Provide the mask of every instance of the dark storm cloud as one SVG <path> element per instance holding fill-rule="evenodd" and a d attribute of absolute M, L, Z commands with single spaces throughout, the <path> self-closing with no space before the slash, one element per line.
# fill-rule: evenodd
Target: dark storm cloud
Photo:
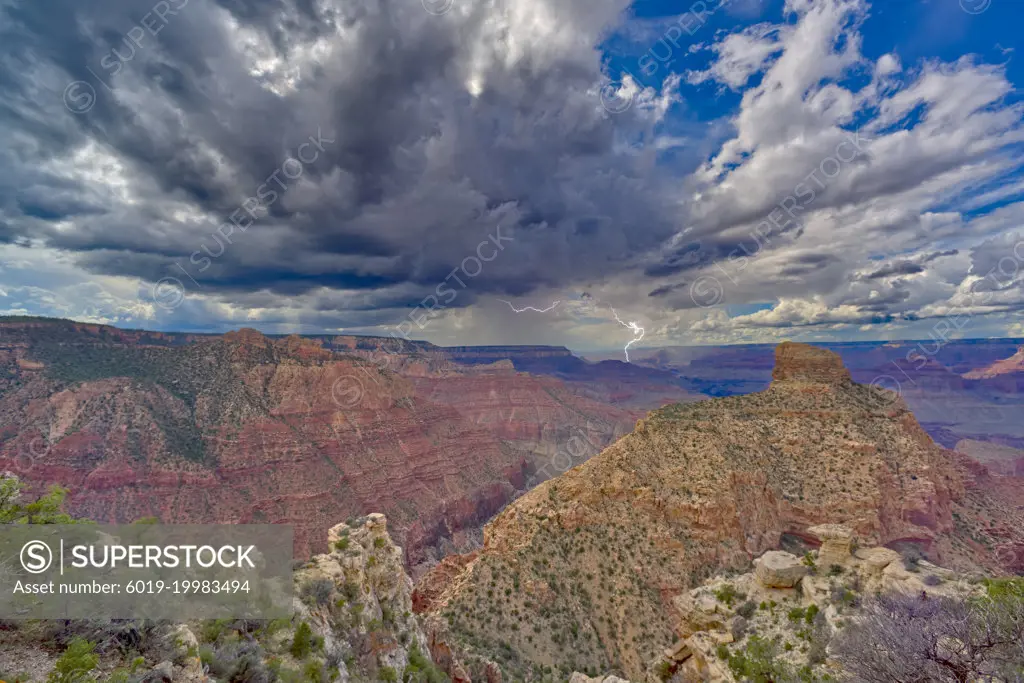
<path fill-rule="evenodd" d="M 839 263 L 842 261 L 834 255 L 826 253 L 801 253 L 788 260 L 779 272 L 779 275 L 785 277 L 797 277 L 806 276 L 816 272 L 834 263 Z"/>
<path fill-rule="evenodd" d="M 919 264 L 908 261 L 896 261 L 882 267 L 871 273 L 864 276 L 864 279 L 870 280 L 890 277 L 896 275 L 909 275 L 923 272 L 925 270 L 924 266 Z"/>
<path fill-rule="evenodd" d="M 923 262 L 927 263 L 943 257 L 958 255 L 960 251 L 957 249 L 949 249 L 949 250 L 934 252 L 928 254 L 923 258 Z"/>
<path fill-rule="evenodd" d="M 473 7 L 438 18 L 424 11 L 419 2 L 174 0 L 177 13 L 163 13 L 157 36 L 146 32 L 136 45 L 126 38 L 137 26 L 154 24 L 151 5 L 126 0 L 60 1 L 9 6 L 0 39 L 10 46 L 0 98 L 20 105 L 0 108 L 0 124 L 34 141 L 5 150 L 16 185 L 0 181 L 9 232 L 78 254 L 78 262 L 95 273 L 136 276 L 152 282 L 186 268 L 205 293 L 241 295 L 263 289 L 290 296 L 317 288 L 370 289 L 411 285 L 397 300 L 417 301 L 459 266 L 500 225 L 516 241 L 474 279 L 474 296 L 489 292 L 523 295 L 538 285 L 557 286 L 623 269 L 630 256 L 656 246 L 675 231 L 669 185 L 637 170 L 636 159 L 614 148 L 615 126 L 643 130 L 649 125 L 638 106 L 612 121 L 594 94 L 601 77 L 600 54 L 591 48 L 529 50 L 514 64 L 494 58 L 488 23 L 493 7 Z M 323 139 L 321 150 L 246 229 L 222 227 L 276 173 L 310 137 Z M 558 3 L 554 19 L 597 34 L 602 19 L 613 20 L 624 3 Z M 85 113 L 72 113 L 62 103 L 62 89 L 72 81 L 82 81 L 95 91 L 95 101 Z M 276 59 L 303 64 L 293 90 L 278 72 L 251 75 L 253 63 L 270 64 Z M 91 164 L 108 170 L 113 161 L 126 188 L 89 172 Z M 304 58 L 327 45 L 334 50 L 316 64 Z M 466 306 L 473 298 L 465 295 L 452 305 Z M 246 49 L 264 50 L 254 61 Z"/>
<path fill-rule="evenodd" d="M 860 311 L 881 312 L 886 312 L 893 306 L 905 302 L 910 296 L 909 290 L 899 287 L 897 283 L 891 290 L 881 295 L 876 294 L 875 296 L 855 298 L 845 302 L 847 304 L 859 307 Z"/>
<path fill-rule="evenodd" d="M 675 246 L 670 246 L 657 256 L 657 260 L 645 267 L 644 274 L 650 277 L 663 277 L 698 269 L 719 260 L 724 260 L 737 249 L 736 243 L 711 243 L 707 241 L 695 240 Z"/>
<path fill-rule="evenodd" d="M 898 276 L 913 275 L 926 271 L 925 265 L 943 257 L 958 255 L 960 250 L 953 249 L 923 254 L 913 259 L 900 259 L 887 264 L 867 274 L 859 276 L 854 279 L 861 280 L 875 280 Z"/>
<path fill-rule="evenodd" d="M 656 288 L 648 293 L 648 297 L 660 297 L 685 289 L 689 284 L 685 282 L 679 282 L 681 283 L 669 284 Z"/>

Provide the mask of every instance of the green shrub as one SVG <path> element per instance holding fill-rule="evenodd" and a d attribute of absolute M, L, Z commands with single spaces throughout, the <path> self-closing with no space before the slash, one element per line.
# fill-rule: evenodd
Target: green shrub
<path fill-rule="evenodd" d="M 807 624 L 812 624 L 815 618 L 820 610 L 816 604 L 813 603 L 807 608 L 805 616 L 805 620 Z"/>
<path fill-rule="evenodd" d="M 324 665 L 317 661 L 308 661 L 303 669 L 304 678 L 309 683 L 328 683 L 328 675 Z"/>
<path fill-rule="evenodd" d="M 334 546 L 335 550 L 340 551 L 345 551 L 349 548 L 350 542 L 349 537 L 343 537 L 334 542 Z"/>
<path fill-rule="evenodd" d="M 374 540 L 374 547 L 378 549 L 385 547 L 387 541 L 383 537 L 379 537 Z"/>
<path fill-rule="evenodd" d="M 359 585 L 353 582 L 349 581 L 342 585 L 341 591 L 346 599 L 351 602 L 360 597 L 361 593 Z"/>
<path fill-rule="evenodd" d="M 994 600 L 1009 600 L 1024 601 L 1024 577 L 1017 578 L 987 578 L 982 580 L 982 585 L 985 587 L 988 597 Z"/>
<path fill-rule="evenodd" d="M 211 679 L 236 683 L 268 683 L 275 679 L 280 663 L 272 659 L 266 666 L 263 662 L 263 650 L 256 641 L 228 642 L 216 651 L 205 645 L 200 652 L 200 659 Z"/>
<path fill-rule="evenodd" d="M 210 671 L 214 669 L 216 665 L 216 657 L 214 649 L 208 646 L 201 646 L 198 652 L 198 656 L 202 665 L 206 670 Z"/>
<path fill-rule="evenodd" d="M 417 646 L 413 646 L 409 651 L 408 662 L 402 676 L 403 683 L 447 683 L 449 679 L 442 670 L 437 667 L 432 661 L 421 652 Z"/>
<path fill-rule="evenodd" d="M 788 612 L 787 617 L 790 621 L 794 622 L 798 622 L 806 618 L 806 610 L 800 607 L 791 608 Z"/>
<path fill-rule="evenodd" d="M 809 551 L 802 557 L 802 562 L 805 566 L 809 567 L 812 573 L 817 569 L 813 554 Z"/>
<path fill-rule="evenodd" d="M 278 663 L 276 667 L 271 670 L 281 683 L 310 683 L 306 678 L 302 671 L 288 667 L 282 666 Z"/>
<path fill-rule="evenodd" d="M 841 604 L 850 607 L 854 607 L 860 604 L 860 600 L 856 593 L 843 586 L 836 586 L 831 591 L 830 598 L 833 604 Z"/>
<path fill-rule="evenodd" d="M 95 643 L 77 637 L 72 639 L 64 653 L 56 662 L 53 669 L 47 677 L 47 683 L 95 683 L 96 678 L 89 674 L 97 668 L 100 658 L 94 653 Z"/>
<path fill-rule="evenodd" d="M 62 511 L 63 503 L 69 490 L 56 486 L 52 487 L 48 493 L 33 501 L 24 504 L 19 501 L 24 484 L 14 477 L 0 478 L 0 524 L 75 524 L 76 520 Z"/>
<path fill-rule="evenodd" d="M 735 587 L 731 584 L 726 583 L 714 592 L 716 599 L 730 607 L 731 607 L 734 601 L 743 599 L 747 596 L 744 593 L 736 591 Z"/>
<path fill-rule="evenodd" d="M 212 620 L 203 621 L 200 630 L 200 638 L 201 642 L 213 643 L 217 642 L 228 626 L 231 620 L 225 619 L 216 619 Z"/>
<path fill-rule="evenodd" d="M 832 564 L 829 569 L 829 576 L 837 576 L 843 574 L 844 570 L 843 566 L 836 564 Z"/>
<path fill-rule="evenodd" d="M 300 589 L 300 597 L 302 601 L 311 606 L 317 606 L 322 607 L 328 605 L 333 591 L 334 583 L 330 579 L 324 578 L 318 578 L 305 582 Z"/>
<path fill-rule="evenodd" d="M 304 621 L 299 624 L 294 635 L 292 643 L 289 650 L 293 657 L 298 660 L 303 660 L 313 651 L 314 640 L 312 628 Z"/>
<path fill-rule="evenodd" d="M 381 681 L 385 683 L 397 683 L 398 677 L 396 670 L 393 668 L 388 666 L 384 666 L 379 669 L 378 675 Z"/>
<path fill-rule="evenodd" d="M 775 683 L 779 681 L 788 681 L 797 680 L 797 673 L 783 661 L 778 660 L 778 646 L 775 641 L 764 639 L 757 636 L 751 636 L 745 648 L 729 656 L 728 661 L 728 666 L 737 679 L 757 683 Z M 801 676 L 799 680 L 814 680 L 806 679 Z"/>

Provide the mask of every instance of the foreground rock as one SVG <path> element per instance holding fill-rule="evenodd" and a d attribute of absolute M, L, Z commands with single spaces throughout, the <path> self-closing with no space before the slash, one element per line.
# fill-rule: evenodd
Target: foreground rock
<path fill-rule="evenodd" d="M 579 672 L 574 672 L 569 679 L 569 683 L 629 683 L 629 681 L 613 675 L 591 677 Z"/>
<path fill-rule="evenodd" d="M 851 554 L 854 536 L 853 532 L 850 528 L 835 524 L 824 524 L 808 528 L 807 533 L 817 538 L 821 543 L 818 555 L 819 563 L 827 567 L 845 564 Z"/>
<path fill-rule="evenodd" d="M 756 573 L 759 581 L 767 587 L 780 588 L 791 588 L 796 585 L 809 569 L 802 564 L 799 558 L 787 552 L 781 551 L 769 551 L 755 561 Z"/>
<path fill-rule="evenodd" d="M 981 595 L 981 586 L 962 575 L 922 561 L 908 569 L 901 554 L 884 547 L 865 548 L 839 557 L 832 551 L 826 556 L 823 548 L 807 554 L 804 574 L 788 586 L 760 568 L 783 561 L 788 565 L 792 555 L 770 551 L 755 560 L 755 571 L 736 576 L 716 578 L 674 599 L 680 615 L 678 644 L 654 662 L 647 672 L 647 683 L 659 683 L 669 677 L 682 682 L 734 683 L 738 680 L 735 667 L 752 646 L 762 653 L 768 645 L 776 650 L 777 664 L 792 671 L 803 671 L 808 680 L 826 680 L 824 676 L 837 674 L 835 666 L 828 658 L 828 646 L 834 634 L 856 617 L 861 601 L 871 596 L 895 591 L 914 596 L 949 596 L 963 598 Z M 816 531 L 831 540 L 853 539 L 853 530 L 836 524 Z"/>
<path fill-rule="evenodd" d="M 65 647 L 77 637 L 87 641 L 99 658 L 98 666 L 78 672 L 83 681 L 89 677 L 122 679 L 144 683 L 210 683 L 215 680 L 260 683 L 271 681 L 358 681 L 439 680 L 444 674 L 431 658 L 432 643 L 412 610 L 412 580 L 404 570 L 402 549 L 392 542 L 384 515 L 374 514 L 329 529 L 330 552 L 314 556 L 295 571 L 294 615 L 289 619 L 265 621 L 227 619 L 170 625 L 151 622 L 61 621 L 5 623 L 0 646 L 0 675 L 29 674 L 21 680 L 42 681 L 53 671 Z M 457 683 L 470 683 L 456 658 L 443 662 L 451 679 Z M 487 683 L 501 683 L 500 671 L 494 670 Z"/>
<path fill-rule="evenodd" d="M 337 667 L 343 675 L 346 661 L 356 662 L 367 673 L 391 670 L 401 673 L 409 664 L 411 651 L 428 652 L 427 639 L 412 612 L 412 581 L 404 570 L 402 550 L 393 543 L 388 533 L 385 515 L 372 514 L 352 524 L 339 524 L 328 531 L 329 554 L 315 556 L 296 573 L 296 614 L 310 624 L 315 635 L 322 639 L 325 660 L 342 663 Z"/>

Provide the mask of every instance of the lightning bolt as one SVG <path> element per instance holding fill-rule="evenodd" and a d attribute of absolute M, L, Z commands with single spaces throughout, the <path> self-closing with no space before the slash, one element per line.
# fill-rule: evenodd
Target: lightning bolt
<path fill-rule="evenodd" d="M 632 340 L 625 345 L 624 350 L 626 362 L 629 362 L 628 349 L 631 345 L 641 340 L 644 335 L 644 329 L 639 326 L 637 322 L 633 321 L 627 323 L 621 320 L 613 308 L 611 308 L 615 320 L 632 331 L 635 335 L 639 334 L 639 336 L 635 336 Z"/>
<path fill-rule="evenodd" d="M 519 313 L 530 310 L 542 313 L 548 312 L 557 306 L 561 301 L 556 301 L 548 307 L 544 309 L 538 309 L 534 307 L 530 306 L 525 307 L 521 309 L 517 309 L 512 303 L 506 300 L 500 300 L 510 306 L 514 312 Z"/>

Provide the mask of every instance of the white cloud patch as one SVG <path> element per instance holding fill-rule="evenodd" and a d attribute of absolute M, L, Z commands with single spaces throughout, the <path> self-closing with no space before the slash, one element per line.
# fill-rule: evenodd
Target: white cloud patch
<path fill-rule="evenodd" d="M 690 81 L 714 80 L 743 93 L 739 111 L 731 118 L 736 134 L 690 179 L 694 194 L 687 236 L 674 245 L 700 244 L 683 259 L 677 249 L 649 272 L 677 271 L 672 280 L 714 277 L 724 290 L 719 307 L 710 312 L 697 309 L 685 286 L 658 301 L 699 312 L 687 331 L 697 340 L 712 332 L 734 339 L 766 330 L 814 327 L 845 335 L 911 332 L 920 320 L 967 311 L 972 317 L 968 324 L 981 335 L 1002 327 L 995 316 L 1023 307 L 1020 277 L 1001 278 L 998 292 L 972 292 L 969 272 L 984 280 L 994 263 L 981 264 L 982 254 L 971 250 L 984 240 L 999 240 L 1005 254 L 1017 244 L 1008 232 L 1019 225 L 1024 206 L 1013 202 L 1020 190 L 1011 151 L 1022 140 L 1021 107 L 1006 98 L 1014 90 L 1002 67 L 981 63 L 969 55 L 947 64 L 932 59 L 907 70 L 893 53 L 871 62 L 862 55 L 860 31 L 868 8 L 865 2 L 835 1 L 789 4 L 800 20 L 757 48 L 748 30 L 722 38 L 714 48 L 719 60 Z M 767 309 L 743 315 L 724 312 L 748 304 L 769 304 Z M 843 138 L 860 139 L 856 152 Z"/>

